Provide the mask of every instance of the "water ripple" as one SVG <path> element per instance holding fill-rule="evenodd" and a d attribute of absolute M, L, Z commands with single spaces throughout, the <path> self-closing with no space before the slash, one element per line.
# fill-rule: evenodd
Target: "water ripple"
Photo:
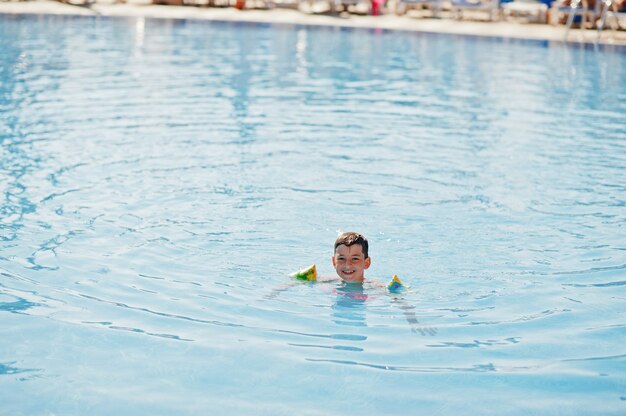
<path fill-rule="evenodd" d="M 119 407 L 138 414 L 160 412 L 197 414 L 199 409 L 215 409 L 216 394 L 255 404 L 257 413 L 296 413 L 305 407 L 312 383 L 327 400 L 318 403 L 320 414 L 344 414 L 338 403 L 366 388 L 377 403 L 352 401 L 347 412 L 417 408 L 436 415 L 453 395 L 465 404 L 475 392 L 493 392 L 493 413 L 617 413 L 607 399 L 623 396 L 623 362 L 624 240 L 620 232 L 626 219 L 625 54 L 609 49 L 596 50 L 551 44 L 427 34 L 177 20 L 2 16 L 0 26 L 0 311 L 3 321 L 2 356 L 56 377 L 25 388 L 8 379 L 1 391 L 8 397 L 34 397 L 7 409 L 12 414 L 71 413 L 77 406 L 114 414 Z M 366 286 L 362 303 L 320 284 L 296 285 L 269 299 L 262 297 L 289 283 L 288 272 L 315 262 L 323 276 L 335 274 L 330 258 L 338 230 L 358 229 L 369 237 L 372 264 L 366 276 L 383 284 L 396 273 L 412 288 L 399 300 Z M 362 369 L 384 370 L 383 378 L 359 376 Z M 11 375 L 19 365 L 6 361 L 0 371 Z M 461 409 L 472 414 L 483 411 L 482 404 Z M 327 365 L 342 365 L 339 377 Z M 100 402 L 103 390 L 111 400 Z"/>
<path fill-rule="evenodd" d="M 318 359 L 310 358 L 306 358 L 307 361 L 316 362 L 321 362 L 344 365 L 368 367 L 379 370 L 405 372 L 430 373 L 466 373 L 464 372 L 473 373 L 496 372 L 497 368 L 492 364 L 481 364 L 463 368 L 459 367 L 425 367 L 403 366 L 390 365 L 374 364 L 354 361 L 344 360 Z"/>

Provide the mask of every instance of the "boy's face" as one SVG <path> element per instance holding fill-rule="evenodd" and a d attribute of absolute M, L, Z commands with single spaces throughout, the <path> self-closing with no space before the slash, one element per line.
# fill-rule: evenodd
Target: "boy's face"
<path fill-rule="evenodd" d="M 354 282 L 362 282 L 364 279 L 364 271 L 370 267 L 371 259 L 364 257 L 362 246 L 358 244 L 354 244 L 350 246 L 340 245 L 335 249 L 335 254 L 332 258 L 332 261 L 338 275 L 343 281 Z"/>

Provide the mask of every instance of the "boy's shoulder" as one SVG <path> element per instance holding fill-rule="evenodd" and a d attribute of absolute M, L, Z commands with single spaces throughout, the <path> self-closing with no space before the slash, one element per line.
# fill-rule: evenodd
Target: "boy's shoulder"
<path fill-rule="evenodd" d="M 321 283 L 332 282 L 336 282 L 342 280 L 337 276 L 318 276 L 317 279 L 317 281 Z"/>
<path fill-rule="evenodd" d="M 376 288 L 379 288 L 384 289 L 388 286 L 382 282 L 378 280 L 366 279 L 367 283 L 372 286 Z"/>

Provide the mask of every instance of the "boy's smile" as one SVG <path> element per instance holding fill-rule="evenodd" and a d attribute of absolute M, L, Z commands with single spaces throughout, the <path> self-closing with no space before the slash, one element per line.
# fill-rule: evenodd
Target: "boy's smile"
<path fill-rule="evenodd" d="M 369 257 L 365 259 L 362 246 L 358 244 L 355 244 L 348 246 L 341 244 L 335 250 L 335 254 L 332 258 L 333 265 L 337 273 L 342 280 L 352 282 L 362 282 L 364 279 L 364 272 L 370 265 L 371 261 Z"/>

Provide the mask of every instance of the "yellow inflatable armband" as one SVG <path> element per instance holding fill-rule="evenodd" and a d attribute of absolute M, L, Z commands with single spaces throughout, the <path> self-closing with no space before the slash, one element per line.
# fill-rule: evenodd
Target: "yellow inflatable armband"
<path fill-rule="evenodd" d="M 390 282 L 389 282 L 387 286 L 388 290 L 392 292 L 396 292 L 406 288 L 406 287 L 397 276 L 398 275 L 394 275 Z"/>
<path fill-rule="evenodd" d="M 303 269 L 291 274 L 290 276 L 300 280 L 314 281 L 317 280 L 317 275 L 316 266 L 314 263 L 313 265 L 307 268 Z"/>

